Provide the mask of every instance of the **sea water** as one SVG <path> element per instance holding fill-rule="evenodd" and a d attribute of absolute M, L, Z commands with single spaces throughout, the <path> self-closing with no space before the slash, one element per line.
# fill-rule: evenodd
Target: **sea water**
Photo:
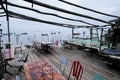
<path fill-rule="evenodd" d="M 61 46 L 62 41 L 65 40 L 72 40 L 72 30 L 70 29 L 71 30 L 68 30 L 64 31 L 66 30 L 62 31 L 53 31 L 55 30 L 51 31 L 33 31 L 29 32 L 31 31 L 27 32 L 28 31 L 24 32 L 11 32 L 14 33 L 10 35 L 10 40 L 13 46 L 14 45 L 23 45 L 32 44 L 34 40 L 35 41 L 39 41 L 37 42 L 42 41 L 49 41 L 54 43 L 57 39 L 59 43 L 59 46 Z M 79 33 L 81 34 L 74 37 L 83 38 L 89 38 L 90 36 L 90 30 L 89 29 L 81 28 L 80 29 L 76 29 L 75 28 L 74 33 Z M 4 42 L 8 42 L 8 35 L 3 35 L 2 39 L 3 41 Z M 28 33 L 26 34 L 21 34 L 23 33 Z M 46 34 L 44 35 L 41 34 Z"/>
<path fill-rule="evenodd" d="M 10 35 L 10 40 L 13 46 L 14 45 L 23 45 L 32 44 L 34 40 L 35 41 L 39 41 L 37 42 L 42 41 L 50 41 L 54 43 L 57 39 L 59 41 L 59 45 L 61 45 L 60 41 L 65 40 L 71 40 L 72 39 L 72 35 L 71 37 L 72 33 L 70 31 L 66 32 L 62 32 L 58 31 L 60 32 L 25 32 L 26 33 L 28 34 L 21 34 L 24 33 L 24 32 L 15 32 L 15 33 Z M 3 35 L 2 39 L 4 43 L 5 42 L 8 42 L 8 35 Z M 44 35 L 41 34 L 48 34 L 43 36 Z"/>

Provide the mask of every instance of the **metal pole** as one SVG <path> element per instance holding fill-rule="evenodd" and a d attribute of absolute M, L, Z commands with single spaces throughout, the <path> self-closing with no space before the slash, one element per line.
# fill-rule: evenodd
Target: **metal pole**
<path fill-rule="evenodd" d="M 10 42 L 10 31 L 9 22 L 8 9 L 7 0 L 5 0 L 6 4 L 6 13 L 7 17 L 6 15 L 7 20 L 7 24 L 8 32 L 8 42 Z M 8 47 L 9 48 L 12 46 L 9 44 Z"/>
<path fill-rule="evenodd" d="M 73 39 L 74 28 L 72 28 L 72 41 Z"/>
<path fill-rule="evenodd" d="M 92 42 L 92 31 L 93 27 L 91 27 L 90 30 L 90 39 Z"/>
<path fill-rule="evenodd" d="M 103 32 L 103 28 L 101 28 L 101 30 L 100 41 L 99 52 L 100 55 L 101 53 L 101 48 L 102 44 Z"/>
<path fill-rule="evenodd" d="M 4 77 L 4 70 L 3 72 L 4 68 L 3 61 L 1 49 L 2 49 L 1 46 L 1 41 L 2 33 L 2 29 L 0 29 L 0 80 L 2 80 Z"/>
<path fill-rule="evenodd" d="M 8 34 L 8 42 L 10 42 L 10 30 L 9 23 L 9 19 L 7 22 Z"/>

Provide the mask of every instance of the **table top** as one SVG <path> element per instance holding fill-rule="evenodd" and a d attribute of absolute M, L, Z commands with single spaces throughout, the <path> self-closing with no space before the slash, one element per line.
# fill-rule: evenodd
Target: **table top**
<path fill-rule="evenodd" d="M 24 68 L 27 79 L 28 80 L 66 80 L 56 69 L 47 62 L 43 61 L 37 61 L 30 63 L 26 63 L 24 64 Z"/>
<path fill-rule="evenodd" d="M 120 49 L 104 49 L 102 52 L 108 55 L 110 55 L 119 56 L 120 54 Z"/>
<path fill-rule="evenodd" d="M 12 44 L 12 42 L 3 42 L 2 45 Z"/>
<path fill-rule="evenodd" d="M 47 41 L 40 41 L 41 45 L 42 44 L 48 45 L 47 44 L 49 45 L 54 44 L 53 42 Z"/>

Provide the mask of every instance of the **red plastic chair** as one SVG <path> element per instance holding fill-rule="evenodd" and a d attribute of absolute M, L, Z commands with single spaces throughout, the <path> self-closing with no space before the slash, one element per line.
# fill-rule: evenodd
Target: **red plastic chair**
<path fill-rule="evenodd" d="M 51 50 L 50 52 L 54 54 L 55 52 L 56 54 L 56 49 L 58 48 L 59 42 L 57 39 L 54 44 L 50 46 Z"/>
<path fill-rule="evenodd" d="M 74 61 L 71 68 L 69 75 L 67 80 L 70 80 L 71 74 L 74 79 L 75 80 L 81 80 L 81 79 L 83 72 L 83 68 L 79 61 Z"/>
<path fill-rule="evenodd" d="M 38 44 L 35 40 L 33 43 L 33 49 L 34 47 L 33 53 L 35 50 L 39 51 L 43 50 L 42 49 L 41 45 L 38 46 Z"/>
<path fill-rule="evenodd" d="M 34 40 L 33 42 L 33 47 L 36 48 L 37 48 L 36 42 Z"/>
<path fill-rule="evenodd" d="M 57 49 L 58 47 L 59 41 L 57 40 L 56 39 L 54 47 Z"/>

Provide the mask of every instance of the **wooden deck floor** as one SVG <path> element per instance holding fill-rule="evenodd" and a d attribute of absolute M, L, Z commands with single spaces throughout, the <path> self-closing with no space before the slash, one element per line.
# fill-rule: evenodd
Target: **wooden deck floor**
<path fill-rule="evenodd" d="M 57 68 L 58 68 L 60 62 L 59 61 L 60 56 L 63 55 L 67 58 L 67 65 L 64 76 L 66 77 L 64 78 L 67 78 L 71 67 L 73 61 L 75 60 L 79 60 L 83 66 L 84 70 L 82 78 L 82 80 L 92 80 L 94 74 L 97 73 L 98 73 L 105 77 L 109 80 L 120 80 L 120 76 L 119 71 L 113 69 L 108 67 L 102 60 L 101 61 L 97 55 L 93 55 L 92 57 L 86 56 L 86 53 L 84 51 L 75 49 L 68 50 L 68 49 L 59 48 L 57 49 L 55 54 L 42 54 L 36 51 L 33 52 L 32 49 L 27 49 L 24 51 L 28 52 L 29 50 L 29 53 L 28 62 L 32 62 L 38 60 L 45 60 L 49 62 L 54 66 Z M 21 75 L 21 80 L 26 80 L 26 78 L 24 74 Z M 15 73 L 15 69 L 13 67 L 13 71 L 10 67 L 10 71 L 12 71 L 12 73 Z M 6 75 L 6 80 L 7 80 L 11 79 L 7 76 L 9 75 Z M 12 62 L 14 61 L 10 62 L 12 64 L 15 62 Z"/>

